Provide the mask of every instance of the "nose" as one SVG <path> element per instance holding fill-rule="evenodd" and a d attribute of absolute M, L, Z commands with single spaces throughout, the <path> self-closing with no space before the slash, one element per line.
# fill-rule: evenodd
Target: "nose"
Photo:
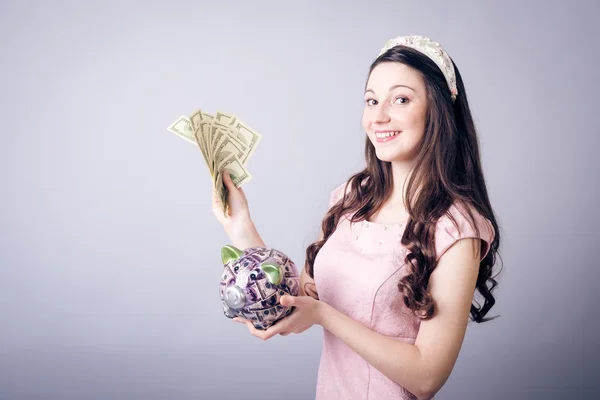
<path fill-rule="evenodd" d="M 232 286 L 227 287 L 224 293 L 224 301 L 227 306 L 231 308 L 236 310 L 240 309 L 245 305 L 246 299 L 244 292 L 239 286 L 235 285 L 230 285 Z"/>
<path fill-rule="evenodd" d="M 377 124 L 385 124 L 389 122 L 390 122 L 390 118 L 389 111 L 388 107 L 386 103 L 381 103 L 383 104 L 378 104 L 374 106 L 373 118 L 372 123 Z"/>

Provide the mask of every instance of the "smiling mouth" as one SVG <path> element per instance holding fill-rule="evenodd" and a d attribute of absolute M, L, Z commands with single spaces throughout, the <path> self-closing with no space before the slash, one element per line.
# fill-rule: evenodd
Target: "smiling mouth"
<path fill-rule="evenodd" d="M 400 131 L 387 131 L 385 132 L 375 132 L 375 134 L 376 138 L 381 139 L 383 139 L 399 135 L 402 132 Z"/>

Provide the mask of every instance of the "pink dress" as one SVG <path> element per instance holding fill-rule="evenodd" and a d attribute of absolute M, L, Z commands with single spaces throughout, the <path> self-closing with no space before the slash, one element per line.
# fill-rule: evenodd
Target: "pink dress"
<path fill-rule="evenodd" d="M 404 304 L 397 286 L 398 279 L 405 274 L 404 261 L 406 250 L 400 243 L 405 224 L 383 224 L 368 222 L 350 223 L 349 218 L 342 218 L 337 228 L 320 250 L 315 260 L 314 276 L 320 299 L 347 315 L 379 333 L 410 344 L 414 344 L 421 321 L 412 315 Z M 324 329 L 323 347 L 318 374 L 316 400 L 362 400 L 417 399 L 414 395 L 388 378 L 370 365 L 340 339 Z M 448 217 L 441 217 L 436 228 L 436 249 L 438 258 L 456 241 L 461 238 L 475 237 L 475 233 L 464 216 L 453 206 L 451 211 L 459 226 L 460 233 Z M 493 226 L 485 219 L 475 212 L 480 231 L 480 238 L 489 243 L 493 238 Z M 329 203 L 330 207 L 341 199 L 344 185 L 340 185 L 332 193 Z M 489 245 L 483 249 L 482 259 L 487 253 Z"/>

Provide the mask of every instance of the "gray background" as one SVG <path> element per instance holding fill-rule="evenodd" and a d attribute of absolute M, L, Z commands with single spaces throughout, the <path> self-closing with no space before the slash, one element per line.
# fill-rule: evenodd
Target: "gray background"
<path fill-rule="evenodd" d="M 471 324 L 457 365 L 437 399 L 578 398 L 600 394 L 598 314 L 598 176 L 599 6 L 597 2 L 494 1 L 246 2 L 36 2 L 3 1 L 0 7 L 0 130 L 0 399 L 194 399 L 203 398 L 312 399 L 321 348 L 321 328 L 263 342 L 223 316 L 216 289 L 221 269 L 219 249 L 228 239 L 210 211 L 211 183 L 199 150 L 165 130 L 172 121 L 199 108 L 232 112 L 265 137 L 248 166 L 254 178 L 245 188 L 256 225 L 267 244 L 283 250 L 302 266 L 306 246 L 316 238 L 331 189 L 363 166 L 362 93 L 369 64 L 389 37 L 406 34 L 425 34 L 444 44 L 461 69 L 480 136 L 486 180 L 501 227 L 503 271 L 493 314 L 501 318 L 482 325 Z"/>

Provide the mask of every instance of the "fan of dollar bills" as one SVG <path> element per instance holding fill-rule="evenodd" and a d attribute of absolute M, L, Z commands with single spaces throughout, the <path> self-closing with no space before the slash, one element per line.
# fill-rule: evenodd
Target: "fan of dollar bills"
<path fill-rule="evenodd" d="M 224 214 L 226 213 L 228 192 L 223 183 L 222 175 L 225 170 L 229 171 L 233 183 L 238 187 L 250 181 L 252 177 L 246 168 L 248 161 L 257 148 L 262 136 L 238 119 L 235 115 L 231 115 L 218 111 L 213 115 L 197 109 L 190 117 L 181 116 L 166 129 L 171 132 L 199 147 L 209 170 L 213 182 L 213 186 L 220 201 Z"/>

